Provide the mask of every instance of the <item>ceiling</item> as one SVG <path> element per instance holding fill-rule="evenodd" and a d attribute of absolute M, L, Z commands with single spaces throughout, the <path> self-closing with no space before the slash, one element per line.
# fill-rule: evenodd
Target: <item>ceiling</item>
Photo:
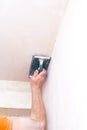
<path fill-rule="evenodd" d="M 61 18 L 63 15 L 67 0 L 19 0 L 13 0 L 15 1 L 9 0 L 0 0 L 0 60 L 1 58 L 0 65 L 0 80 L 10 80 L 27 81 L 28 79 L 27 75 L 28 75 L 29 68 L 31 60 L 33 54 L 40 54 L 51 55 L 56 38 L 56 35 L 58 31 L 58 28 L 60 24 Z"/>

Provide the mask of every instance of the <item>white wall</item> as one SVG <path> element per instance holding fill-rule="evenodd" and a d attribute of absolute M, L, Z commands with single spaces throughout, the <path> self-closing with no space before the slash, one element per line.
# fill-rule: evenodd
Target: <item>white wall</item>
<path fill-rule="evenodd" d="M 0 79 L 9 80 L 27 81 L 28 79 L 27 77 L 30 63 L 32 55 L 35 54 L 45 54 L 50 55 L 52 51 L 55 41 L 58 28 L 57 22 L 59 22 L 64 10 L 65 5 L 67 0 L 61 0 L 63 1 L 57 0 L 0 0 L 0 61 L 1 59 L 0 66 Z"/>
<path fill-rule="evenodd" d="M 58 28 L 60 21 L 64 11 L 67 0 L 16 0 L 0 0 L 0 107 L 9 108 L 30 108 L 31 106 L 31 98 L 30 87 L 28 83 L 26 82 L 18 82 L 21 81 L 28 81 L 28 72 L 32 54 L 45 54 L 50 55 L 52 52 L 55 41 Z M 7 81 L 10 80 L 12 81 Z"/>
<path fill-rule="evenodd" d="M 48 122 L 48 130 L 86 130 L 87 128 L 87 1 L 85 0 L 70 0 L 70 1 L 67 8 L 62 26 L 58 35 L 52 56 L 52 60 L 51 65 L 49 71 L 49 75 L 47 84 L 45 88 L 44 98 L 47 112 Z"/>
<path fill-rule="evenodd" d="M 31 109 L 31 92 L 30 87 L 28 82 L 22 82 L 14 81 L 10 81 L 0 80 L 0 108 L 7 108 L 22 109 Z"/>

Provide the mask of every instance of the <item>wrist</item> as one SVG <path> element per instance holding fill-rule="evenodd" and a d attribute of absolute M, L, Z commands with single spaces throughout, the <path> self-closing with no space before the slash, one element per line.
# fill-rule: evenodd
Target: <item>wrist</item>
<path fill-rule="evenodd" d="M 31 89 L 34 90 L 39 90 L 43 87 L 36 85 L 31 85 Z"/>
<path fill-rule="evenodd" d="M 33 86 L 32 88 L 31 86 L 31 91 L 34 92 L 41 92 L 42 90 L 42 88 L 41 87 Z"/>
<path fill-rule="evenodd" d="M 33 99 L 35 99 L 36 101 L 37 97 L 42 97 L 42 89 L 40 88 L 36 88 L 38 89 L 34 88 L 32 89 L 31 90 Z"/>

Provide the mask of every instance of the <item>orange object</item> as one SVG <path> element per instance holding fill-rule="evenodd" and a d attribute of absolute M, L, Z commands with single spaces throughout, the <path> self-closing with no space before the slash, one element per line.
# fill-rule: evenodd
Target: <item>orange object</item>
<path fill-rule="evenodd" d="M 12 130 L 12 122 L 6 117 L 0 116 L 0 130 Z"/>

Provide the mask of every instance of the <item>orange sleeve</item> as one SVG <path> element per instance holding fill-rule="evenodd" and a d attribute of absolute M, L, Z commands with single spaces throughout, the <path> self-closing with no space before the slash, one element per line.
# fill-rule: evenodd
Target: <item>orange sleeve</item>
<path fill-rule="evenodd" d="M 0 116 L 0 130 L 12 130 L 12 123 L 8 118 Z"/>

